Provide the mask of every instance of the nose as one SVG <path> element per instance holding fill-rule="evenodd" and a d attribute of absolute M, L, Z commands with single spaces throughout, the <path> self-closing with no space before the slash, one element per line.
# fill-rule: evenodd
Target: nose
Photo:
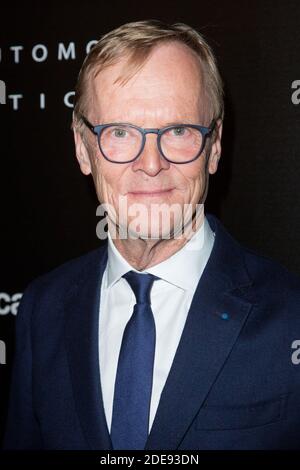
<path fill-rule="evenodd" d="M 146 134 L 146 139 L 144 147 L 142 152 L 139 156 L 137 160 L 133 162 L 132 167 L 133 171 L 142 171 L 150 176 L 156 176 L 162 169 L 166 170 L 170 167 L 170 163 L 166 160 L 163 157 L 160 153 L 157 144 L 157 135 L 153 133 Z"/>

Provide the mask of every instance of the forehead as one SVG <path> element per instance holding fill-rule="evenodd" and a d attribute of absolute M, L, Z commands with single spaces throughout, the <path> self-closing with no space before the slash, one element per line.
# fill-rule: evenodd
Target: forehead
<path fill-rule="evenodd" d="M 126 74 L 128 59 L 124 58 L 117 63 L 102 70 L 95 78 L 90 81 L 91 102 L 90 111 L 95 117 L 121 119 L 135 115 L 141 119 L 149 115 L 165 118 L 169 117 L 174 119 L 177 115 L 181 117 L 188 116 L 199 110 L 199 106 L 204 108 L 202 88 L 202 77 L 199 60 L 195 53 L 182 43 L 174 42 L 156 45 L 143 65 L 124 85 L 117 80 Z"/>

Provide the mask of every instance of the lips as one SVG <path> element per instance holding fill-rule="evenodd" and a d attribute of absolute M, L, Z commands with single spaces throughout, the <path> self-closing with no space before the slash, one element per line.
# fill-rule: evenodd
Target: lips
<path fill-rule="evenodd" d="M 158 195 L 167 193 L 171 192 L 174 188 L 170 188 L 166 189 L 155 189 L 148 191 L 150 190 L 140 190 L 130 191 L 129 194 L 138 195 Z"/>

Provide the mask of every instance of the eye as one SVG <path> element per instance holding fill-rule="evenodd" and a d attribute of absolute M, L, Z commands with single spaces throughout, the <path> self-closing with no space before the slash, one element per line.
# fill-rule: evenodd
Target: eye
<path fill-rule="evenodd" d="M 186 132 L 186 128 L 182 127 L 175 127 L 177 128 L 173 128 L 172 130 L 175 136 L 183 136 Z"/>
<path fill-rule="evenodd" d="M 121 128 L 115 128 L 114 127 L 113 132 L 114 137 L 122 138 L 127 136 L 126 135 L 127 131 L 125 129 Z"/>

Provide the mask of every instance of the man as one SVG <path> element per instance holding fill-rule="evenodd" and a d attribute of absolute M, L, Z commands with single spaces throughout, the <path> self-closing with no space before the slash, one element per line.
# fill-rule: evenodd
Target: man
<path fill-rule="evenodd" d="M 300 281 L 276 263 L 241 247 L 214 216 L 204 215 L 203 206 L 207 192 L 209 175 L 216 172 L 220 156 L 223 113 L 222 85 L 213 54 L 206 42 L 196 31 L 184 24 L 166 25 L 153 20 L 126 24 L 104 36 L 87 56 L 79 75 L 73 121 L 76 155 L 82 172 L 93 177 L 99 201 L 105 206 L 109 239 L 98 249 L 65 264 L 31 283 L 24 294 L 17 318 L 17 347 L 5 444 L 5 448 L 64 449 L 275 449 L 300 448 L 300 368 L 293 359 L 295 341 L 300 339 Z"/>

